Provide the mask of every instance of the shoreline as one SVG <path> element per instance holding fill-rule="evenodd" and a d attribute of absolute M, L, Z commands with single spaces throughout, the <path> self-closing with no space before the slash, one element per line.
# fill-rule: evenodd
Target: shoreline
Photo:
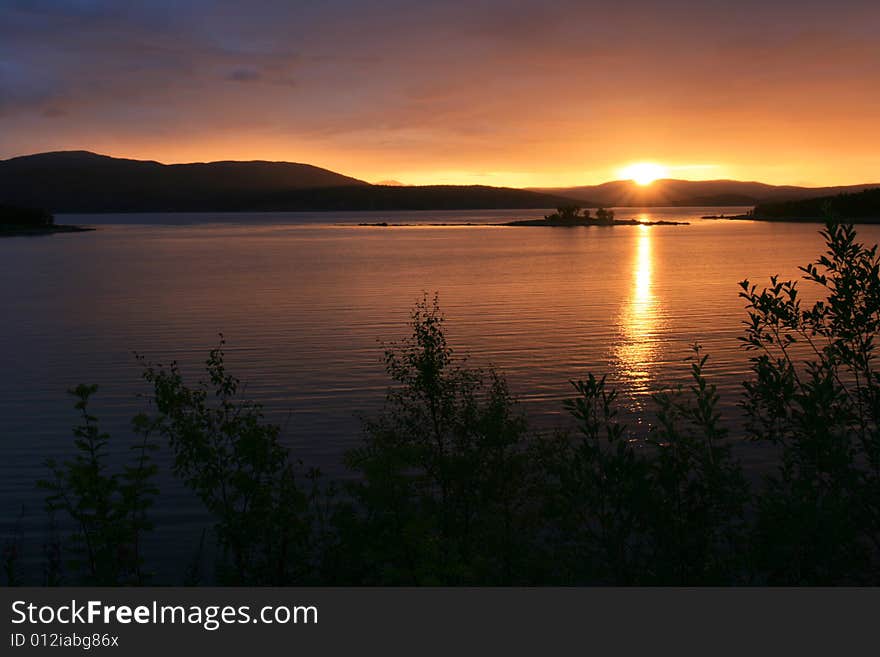
<path fill-rule="evenodd" d="M 356 227 L 476 227 L 504 227 L 517 226 L 563 228 L 589 227 L 632 226 L 640 225 L 649 226 L 683 226 L 690 225 L 690 222 L 661 220 L 656 221 L 618 220 L 608 223 L 593 222 L 569 223 L 549 222 L 543 219 L 519 220 L 500 223 L 475 223 L 471 222 L 465 223 L 391 223 L 387 222 L 365 223 L 358 223 Z M 334 224 L 340 226 L 349 226 L 352 224 Z"/>
<path fill-rule="evenodd" d="M 828 217 L 768 217 L 754 216 L 749 218 L 750 220 L 771 223 L 808 223 L 823 224 L 828 221 Z M 880 217 L 856 217 L 854 218 L 842 217 L 838 220 L 841 223 L 859 225 L 875 225 L 880 224 Z"/>
<path fill-rule="evenodd" d="M 70 225 L 37 226 L 19 225 L 6 225 L 0 227 L 0 237 L 37 236 L 51 235 L 61 233 L 75 233 L 96 231 L 95 227 L 86 227 Z"/>

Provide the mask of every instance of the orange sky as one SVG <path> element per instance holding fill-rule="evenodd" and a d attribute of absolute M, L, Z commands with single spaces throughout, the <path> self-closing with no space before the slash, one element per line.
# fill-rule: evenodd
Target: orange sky
<path fill-rule="evenodd" d="M 50 150 L 82 148 L 112 155 L 176 162 L 227 159 L 268 159 L 307 162 L 373 182 L 392 178 L 408 184 L 455 183 L 521 186 L 566 186 L 614 180 L 629 162 L 652 161 L 666 166 L 669 177 L 692 179 L 736 178 L 782 184 L 828 185 L 880 181 L 880 3 L 792 1 L 616 2 L 339 2 L 292 4 L 278 1 L 230 2 L 155 2 L 123 12 L 118 3 L 69 1 L 4 4 L 0 16 L 0 157 Z"/>

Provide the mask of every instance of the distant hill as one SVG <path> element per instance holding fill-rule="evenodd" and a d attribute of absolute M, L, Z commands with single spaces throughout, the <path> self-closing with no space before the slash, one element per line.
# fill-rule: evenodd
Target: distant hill
<path fill-rule="evenodd" d="M 477 209 L 543 209 L 573 204 L 573 199 L 520 189 L 499 187 L 442 185 L 430 186 L 395 186 L 374 185 L 369 186 L 303 189 L 267 195 L 247 200 L 244 204 L 249 210 L 334 210 L 338 211 L 395 210 L 454 210 Z"/>
<path fill-rule="evenodd" d="M 64 151 L 18 157 L 0 162 L 0 202 L 26 206 L 45 207 L 55 212 L 149 210 L 176 210 L 208 208 L 220 208 L 237 199 L 299 188 L 367 185 L 365 182 L 306 164 L 256 161 L 248 162 L 220 162 L 166 165 L 156 162 L 114 158 L 85 151 Z"/>
<path fill-rule="evenodd" d="M 394 181 L 376 185 L 308 164 L 260 161 L 229 161 L 167 165 L 156 162 L 116 158 L 84 151 L 61 151 L 24 156 L 0 161 L 0 204 L 45 208 L 54 213 L 86 212 L 243 211 L 322 210 L 429 210 L 550 208 L 575 204 L 592 207 L 681 205 L 679 206 L 752 205 L 860 191 L 880 184 L 839 187 L 811 188 L 725 180 L 705 181 L 659 180 L 643 188 L 630 181 L 616 181 L 594 186 L 527 190 L 501 187 L 444 185 L 428 186 L 401 186 Z"/>
<path fill-rule="evenodd" d="M 859 223 L 880 223 L 880 186 L 855 193 L 845 193 L 808 199 L 762 203 L 757 205 L 754 210 L 755 217 L 759 219 L 776 220 L 791 220 L 813 221 L 823 219 L 830 212 L 844 220 Z"/>
<path fill-rule="evenodd" d="M 85 151 L 64 151 L 18 157 L 0 162 L 0 203 L 21 206 L 45 207 L 53 212 L 112 212 L 346 210 L 542 208 L 571 203 L 570 199 L 518 189 L 477 186 L 446 186 L 408 187 L 376 185 L 306 164 L 261 161 L 239 162 L 231 161 L 167 165 L 156 162 L 114 158 Z"/>
<path fill-rule="evenodd" d="M 777 186 L 756 182 L 726 180 L 694 181 L 662 179 L 645 186 L 640 186 L 631 181 L 615 181 L 592 186 L 560 188 L 543 188 L 534 190 L 574 198 L 592 207 L 680 206 L 754 205 L 766 201 L 778 201 L 830 195 L 845 192 L 855 192 L 878 186 L 878 184 L 865 184 L 849 186 L 812 188 L 795 186 Z"/>

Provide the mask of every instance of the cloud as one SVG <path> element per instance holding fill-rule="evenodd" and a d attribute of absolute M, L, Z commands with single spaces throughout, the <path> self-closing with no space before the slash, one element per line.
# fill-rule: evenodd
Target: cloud
<path fill-rule="evenodd" d="M 68 115 L 68 111 L 64 108 L 56 105 L 52 105 L 45 108 L 42 112 L 42 116 L 49 118 L 57 118 L 64 117 Z"/>
<path fill-rule="evenodd" d="M 239 82 L 250 82 L 262 79 L 262 74 L 258 71 L 246 68 L 240 68 L 232 71 L 225 77 L 228 80 Z"/>

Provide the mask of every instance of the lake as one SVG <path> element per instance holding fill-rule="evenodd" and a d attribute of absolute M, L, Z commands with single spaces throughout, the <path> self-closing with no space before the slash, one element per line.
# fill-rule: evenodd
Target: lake
<path fill-rule="evenodd" d="M 769 275 L 798 276 L 797 267 L 814 259 L 822 248 L 818 225 L 702 220 L 700 215 L 741 212 L 743 208 L 693 208 L 617 209 L 617 218 L 684 220 L 692 225 L 549 228 L 430 224 L 485 224 L 544 216 L 544 211 L 112 215 L 59 215 L 58 222 L 95 225 L 97 232 L 0 239 L 0 303 L 5 312 L 0 327 L 0 501 L 1 534 L 9 534 L 23 505 L 23 529 L 29 544 L 38 545 L 48 524 L 34 482 L 46 474 L 44 459 L 72 454 L 71 428 L 78 421 L 66 389 L 82 382 L 101 386 L 94 406 L 117 454 L 126 452 L 130 417 L 143 407 L 137 394 L 145 392 L 132 351 L 158 362 L 178 361 L 193 378 L 222 331 L 227 340 L 227 365 L 246 383 L 247 394 L 264 403 L 268 415 L 285 426 L 284 439 L 298 457 L 335 477 L 345 476 L 340 455 L 360 440 L 359 416 L 376 412 L 389 382 L 382 365 L 383 343 L 406 337 L 410 308 L 425 293 L 438 292 L 452 346 L 478 365 L 493 365 L 506 373 L 512 390 L 538 429 L 565 423 L 560 402 L 571 394 L 570 379 L 603 372 L 621 389 L 629 423 L 636 427 L 650 424 L 652 390 L 685 380 L 690 346 L 698 340 L 710 355 L 708 374 L 720 389 L 725 411 L 735 423 L 741 382 L 748 367 L 748 355 L 739 346 L 744 310 L 737 283 L 745 277 L 763 285 Z M 161 454 L 163 495 L 155 514 L 158 528 L 153 541 L 163 561 L 184 567 L 206 522 L 197 503 L 168 475 L 166 458 Z M 871 244 L 880 240 L 880 226 L 861 226 L 858 233 Z M 761 448 L 742 450 L 742 459 L 760 465 Z M 357 227 L 358 222 L 418 224 L 404 227 Z"/>

